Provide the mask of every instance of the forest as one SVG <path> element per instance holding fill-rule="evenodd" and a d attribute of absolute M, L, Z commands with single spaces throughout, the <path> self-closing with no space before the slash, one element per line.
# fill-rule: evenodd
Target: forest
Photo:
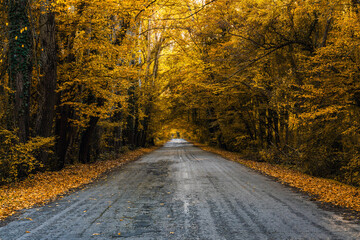
<path fill-rule="evenodd" d="M 160 143 L 176 133 L 185 138 L 243 154 L 244 158 L 284 165 L 314 176 L 329 178 L 357 186 L 360 180 L 360 0 L 136 0 L 1 0 L 0 7 L 0 184 L 21 180 L 38 171 L 59 170 L 75 163 L 87 163 L 115 158 L 127 151 Z"/>

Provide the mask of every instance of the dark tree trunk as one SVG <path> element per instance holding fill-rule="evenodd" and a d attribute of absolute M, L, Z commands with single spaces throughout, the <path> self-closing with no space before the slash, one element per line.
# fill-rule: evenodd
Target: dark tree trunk
<path fill-rule="evenodd" d="M 254 135 L 251 129 L 251 127 L 249 123 L 245 118 L 245 116 L 241 113 L 243 112 L 239 111 L 239 115 L 241 120 L 245 126 L 246 130 L 248 134 L 252 140 L 255 140 Z"/>
<path fill-rule="evenodd" d="M 267 135 L 266 137 L 267 141 L 267 145 L 270 146 L 272 145 L 273 141 L 273 111 L 271 109 L 267 109 L 266 112 L 266 117 Z"/>
<path fill-rule="evenodd" d="M 128 114 L 127 121 L 127 125 L 125 133 L 125 137 L 127 138 L 127 143 L 131 149 L 134 149 L 137 145 L 138 119 L 138 110 L 137 103 L 138 99 L 136 95 L 136 89 L 135 84 L 129 88 L 128 91 L 129 97 L 128 101 L 130 109 L 129 116 Z"/>
<path fill-rule="evenodd" d="M 57 117 L 56 122 L 55 133 L 57 137 L 56 145 L 55 143 L 55 148 L 57 160 L 53 165 L 52 163 L 52 169 L 55 170 L 59 170 L 63 168 L 65 164 L 67 151 L 69 146 L 70 141 L 69 137 L 72 129 L 71 128 L 69 120 L 72 114 L 72 111 L 69 106 L 59 106 L 61 104 L 58 104 L 58 119 Z"/>
<path fill-rule="evenodd" d="M 95 132 L 97 124 L 99 120 L 99 117 L 95 117 L 91 116 L 90 119 L 89 124 L 85 131 L 82 133 L 80 145 L 79 156 L 79 161 L 82 163 L 87 163 L 90 161 L 91 145 L 92 144 L 90 144 Z"/>
<path fill-rule="evenodd" d="M 55 94 L 57 79 L 57 61 L 56 40 L 56 36 L 55 13 L 47 10 L 47 12 L 40 16 L 40 44 L 41 50 L 40 61 L 41 63 L 40 68 L 41 78 L 40 76 L 39 91 L 40 95 L 39 102 L 39 111 L 35 127 L 37 135 L 43 137 L 49 137 L 52 135 L 55 112 L 56 94 Z M 44 151 L 39 157 L 42 162 L 45 163 L 47 159 L 47 155 Z M 44 6 L 44 12 L 49 7 Z"/>
<path fill-rule="evenodd" d="M 260 147 L 262 148 L 264 147 L 264 143 L 266 138 L 266 110 L 262 109 L 260 109 L 258 110 L 259 114 L 258 117 L 259 130 L 259 134 L 258 134 L 260 142 Z"/>
<path fill-rule="evenodd" d="M 55 93 L 57 77 L 57 57 L 56 46 L 55 23 L 55 15 L 53 12 L 49 12 L 40 16 L 40 42 L 42 51 L 41 52 L 41 60 L 40 72 L 41 74 L 39 90 L 40 94 L 39 105 L 39 112 L 36 124 L 36 132 L 41 136 L 45 137 L 49 137 L 52 133 L 53 121 L 55 113 L 54 109 L 56 101 L 56 95 Z"/>
<path fill-rule="evenodd" d="M 147 104 L 146 103 L 145 114 L 146 116 L 143 121 L 143 128 L 140 142 L 139 142 L 141 147 L 146 147 L 147 144 L 149 144 L 148 139 L 148 135 L 150 127 L 149 126 L 151 122 L 151 115 L 153 107 L 153 96 L 150 96 L 150 97 Z"/>
<path fill-rule="evenodd" d="M 273 118 L 274 128 L 275 142 L 276 146 L 279 146 L 280 144 L 280 140 L 279 123 L 279 115 L 277 111 L 273 111 Z"/>
<path fill-rule="evenodd" d="M 113 138 L 111 148 L 112 152 L 113 151 L 117 154 L 119 154 L 122 146 L 123 146 L 123 126 L 118 126 L 113 128 Z M 113 122 L 121 123 L 123 120 L 123 113 L 121 112 L 115 113 L 111 120 Z M 121 108 L 121 105 L 119 105 L 119 108 Z M 110 139 L 109 141 L 111 141 Z"/>
<path fill-rule="evenodd" d="M 10 87 L 14 92 L 12 99 L 13 108 L 12 121 L 15 124 L 10 124 L 12 129 L 18 128 L 18 134 L 20 142 L 26 142 L 29 137 L 30 94 L 30 90 L 32 74 L 32 38 L 30 29 L 29 12 L 29 1 L 25 0 L 8 0 L 8 15 L 10 36 L 9 43 L 9 79 Z"/>

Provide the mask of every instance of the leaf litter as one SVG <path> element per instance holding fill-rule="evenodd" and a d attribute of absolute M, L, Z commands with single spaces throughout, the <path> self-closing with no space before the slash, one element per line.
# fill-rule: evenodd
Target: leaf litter
<path fill-rule="evenodd" d="M 121 156 L 115 160 L 100 161 L 90 164 L 79 164 L 68 166 L 60 171 L 54 172 L 45 172 L 35 174 L 23 181 L 0 186 L 0 220 L 3 220 L 8 217 L 23 209 L 30 208 L 36 205 L 44 204 L 56 199 L 62 195 L 67 193 L 72 189 L 78 188 L 93 181 L 109 170 L 119 167 L 131 161 L 138 159 L 139 157 L 156 149 L 155 147 L 151 148 L 144 148 L 129 152 Z"/>

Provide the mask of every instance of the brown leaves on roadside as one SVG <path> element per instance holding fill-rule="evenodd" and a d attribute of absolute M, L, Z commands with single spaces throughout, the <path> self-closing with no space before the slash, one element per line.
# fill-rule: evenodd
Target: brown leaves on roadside
<path fill-rule="evenodd" d="M 50 172 L 38 173 L 21 182 L 0 186 L 0 220 L 12 215 L 18 210 L 29 208 L 37 204 L 42 204 L 55 199 L 60 195 L 67 193 L 70 189 L 77 188 L 92 181 L 97 178 L 102 174 L 110 170 L 123 165 L 128 162 L 135 160 L 144 154 L 151 152 L 155 148 L 151 148 L 147 149 L 139 149 L 125 154 L 118 159 L 106 161 L 99 161 L 92 164 L 80 164 L 69 166 L 58 172 Z"/>
<path fill-rule="evenodd" d="M 239 153 L 230 152 L 202 145 L 197 145 L 204 150 L 218 154 L 227 159 L 234 161 L 270 176 L 277 178 L 281 183 L 286 184 L 299 189 L 312 195 L 316 196 L 316 200 L 329 203 L 359 211 L 360 211 L 360 189 L 355 187 L 338 182 L 333 180 L 314 177 L 279 165 L 274 165 L 264 162 L 259 162 L 242 159 Z"/>

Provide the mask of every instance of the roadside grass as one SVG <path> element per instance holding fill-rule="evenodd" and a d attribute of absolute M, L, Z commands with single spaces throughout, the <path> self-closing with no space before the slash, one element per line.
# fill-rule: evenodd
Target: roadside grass
<path fill-rule="evenodd" d="M 335 205 L 360 212 L 360 189 L 356 187 L 344 184 L 333 180 L 315 177 L 303 173 L 295 170 L 289 169 L 284 166 L 271 164 L 264 162 L 258 162 L 250 160 L 244 160 L 240 153 L 236 153 L 227 151 L 212 147 L 207 146 L 200 144 L 194 144 L 197 146 L 206 151 L 215 153 L 225 158 L 239 163 L 262 173 L 273 177 L 283 184 L 289 185 L 307 193 L 312 196 L 318 201 Z"/>
<path fill-rule="evenodd" d="M 20 210 L 47 203 L 67 193 L 72 189 L 81 187 L 93 181 L 106 172 L 137 159 L 143 155 L 156 149 L 156 147 L 151 148 L 144 148 L 126 153 L 115 160 L 110 160 L 100 161 L 89 164 L 79 164 L 68 166 L 60 171 L 54 172 L 45 172 L 32 175 L 23 181 L 0 186 L 0 220 L 3 220 Z"/>

